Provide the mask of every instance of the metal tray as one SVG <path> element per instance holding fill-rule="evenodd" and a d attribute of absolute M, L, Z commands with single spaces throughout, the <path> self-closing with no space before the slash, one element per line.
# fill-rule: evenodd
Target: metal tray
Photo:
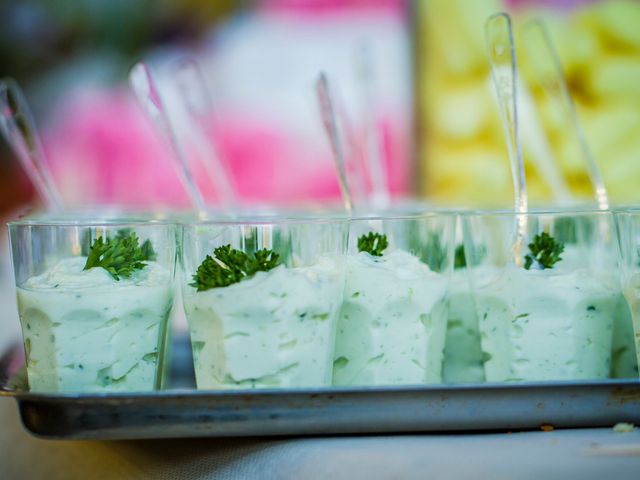
<path fill-rule="evenodd" d="M 286 435 L 306 435 L 422 432 L 429 431 L 469 431 L 537 429 L 546 424 L 557 428 L 611 426 L 618 422 L 640 423 L 640 380 L 612 380 L 592 382 L 559 382 L 500 384 L 448 385 L 372 388 L 337 388 L 270 390 L 198 391 L 194 389 L 189 345 L 186 338 L 178 338 L 174 345 L 169 390 L 143 394 L 35 394 L 24 390 L 23 348 L 14 346 L 0 358 L 0 395 L 15 397 L 22 421 L 28 431 L 39 437 L 53 439 L 122 439 Z"/>

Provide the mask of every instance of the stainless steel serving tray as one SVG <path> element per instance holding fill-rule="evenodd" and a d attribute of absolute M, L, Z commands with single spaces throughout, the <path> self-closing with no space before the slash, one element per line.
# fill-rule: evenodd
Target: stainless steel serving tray
<path fill-rule="evenodd" d="M 13 348 L 0 358 L 0 395 L 15 397 L 25 429 L 37 436 L 52 439 L 123 439 L 276 435 L 315 435 L 334 434 L 535 429 L 547 424 L 557 428 L 611 426 L 618 422 L 640 423 L 640 380 L 614 380 L 587 382 L 559 382 L 500 384 L 448 385 L 371 388 L 344 388 L 214 391 L 196 391 L 193 387 L 189 345 L 184 338 L 174 344 L 174 358 L 169 390 L 143 394 L 35 394 L 24 390 L 23 352 L 20 347 Z"/>

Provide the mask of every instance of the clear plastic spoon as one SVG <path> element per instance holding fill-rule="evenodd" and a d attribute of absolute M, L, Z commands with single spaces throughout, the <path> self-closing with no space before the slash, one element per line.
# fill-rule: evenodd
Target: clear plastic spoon
<path fill-rule="evenodd" d="M 365 43 L 358 49 L 355 62 L 358 85 L 362 98 L 363 121 L 365 125 L 366 154 L 367 166 L 372 188 L 370 199 L 372 206 L 384 208 L 389 205 L 390 199 L 388 188 L 388 177 L 385 166 L 381 136 L 376 123 L 377 117 L 375 88 L 376 72 L 373 64 L 372 53 L 369 45 Z"/>
<path fill-rule="evenodd" d="M 334 88 L 331 89 L 339 133 L 344 141 L 345 163 L 347 180 L 350 190 L 353 203 L 359 208 L 368 206 L 370 202 L 367 195 L 366 180 L 367 175 L 365 161 L 359 142 L 358 135 L 347 111 L 345 103 L 340 96 L 335 86 L 335 82 L 331 82 Z"/>
<path fill-rule="evenodd" d="M 344 205 L 346 211 L 350 212 L 353 207 L 351 192 L 347 179 L 346 163 L 342 136 L 339 128 L 333 96 L 327 77 L 324 72 L 321 72 L 316 82 L 316 92 L 323 124 L 331 145 L 335 164 Z"/>
<path fill-rule="evenodd" d="M 346 108 L 346 105 L 342 98 L 335 82 L 327 80 L 339 139 L 342 143 L 346 180 L 349 190 L 352 204 L 359 208 L 365 208 L 369 206 L 369 199 L 367 195 L 366 180 L 367 175 L 365 161 L 359 142 L 358 135 L 354 127 Z"/>
<path fill-rule="evenodd" d="M 213 104 L 201 70 L 196 60 L 189 58 L 180 58 L 170 67 L 174 74 L 175 85 L 182 103 L 187 115 L 188 131 L 193 145 L 201 158 L 211 182 L 216 190 L 220 195 L 223 207 L 231 208 L 237 206 L 237 199 L 234 183 L 228 167 L 222 160 L 217 146 L 207 134 L 207 129 L 213 116 Z"/>
<path fill-rule="evenodd" d="M 549 188 L 552 198 L 561 205 L 573 204 L 572 194 L 560 167 L 554 159 L 551 146 L 548 141 L 540 118 L 536 110 L 534 99 L 530 96 L 530 92 L 522 82 L 519 86 L 519 117 L 521 121 L 521 134 L 523 145 L 528 145 L 532 160 L 535 164 L 537 170 Z"/>
<path fill-rule="evenodd" d="M 0 79 L 0 130 L 23 166 L 26 172 L 45 204 L 47 210 L 53 212 L 59 212 L 63 210 L 63 203 L 48 166 L 42 145 L 33 116 L 26 100 L 19 86 L 12 78 Z"/>
<path fill-rule="evenodd" d="M 205 205 L 203 197 L 194 179 L 181 145 L 176 137 L 175 130 L 170 118 L 167 114 L 156 82 L 150 69 L 144 62 L 138 62 L 131 70 L 129 74 L 130 84 L 147 117 L 174 151 L 173 157 L 176 161 L 180 178 L 196 209 L 202 214 L 205 210 Z"/>
<path fill-rule="evenodd" d="M 516 266 L 522 266 L 522 251 L 526 235 L 528 203 L 523 158 L 518 123 L 517 96 L 517 68 L 511 20 L 508 14 L 501 13 L 490 16 L 485 24 L 486 41 L 488 49 L 491 75 L 496 92 L 499 108 L 507 142 L 508 151 L 511 167 L 515 201 L 515 211 L 522 214 L 517 216 L 516 237 L 513 250 Z"/>
<path fill-rule="evenodd" d="M 557 51 L 543 22 L 539 20 L 532 20 L 527 23 L 523 30 L 523 37 L 528 56 L 533 61 L 533 69 L 537 74 L 538 82 L 552 101 L 562 106 L 568 124 L 577 140 L 578 146 L 586 166 L 593 189 L 595 198 L 599 209 L 605 210 L 609 208 L 608 194 L 599 169 L 589 146 L 577 115 L 575 105 L 571 96 Z"/>

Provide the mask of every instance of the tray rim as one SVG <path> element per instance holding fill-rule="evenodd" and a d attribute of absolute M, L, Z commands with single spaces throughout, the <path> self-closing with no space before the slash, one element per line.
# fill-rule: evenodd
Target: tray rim
<path fill-rule="evenodd" d="M 118 440 L 137 439 L 259 437 L 268 436 L 279 437 L 331 435 L 408 434 L 435 432 L 521 431 L 538 429 L 546 425 L 555 428 L 609 427 L 619 422 L 640 423 L 640 381 L 628 382 L 582 382 L 571 384 L 546 383 L 539 388 L 537 384 L 521 385 L 487 385 L 479 389 L 468 385 L 455 388 L 427 387 L 410 388 L 310 389 L 259 392 L 243 390 L 218 392 L 179 390 L 163 396 L 151 395 L 125 397 L 106 394 L 91 397 L 39 395 L 15 396 L 22 425 L 31 435 L 48 440 Z"/>
<path fill-rule="evenodd" d="M 410 394 L 458 393 L 474 391 L 530 390 L 534 389 L 571 390 L 578 388 L 640 388 L 640 379 L 631 379 L 583 380 L 567 381 L 505 382 L 486 382 L 482 383 L 405 385 L 341 387 L 337 386 L 294 388 L 199 390 L 195 389 L 173 389 L 143 392 L 119 392 L 57 393 L 31 392 L 8 388 L 4 385 L 0 385 L 0 396 L 14 398 L 18 401 L 74 402 L 129 401 L 140 399 L 150 400 L 157 399 L 177 399 L 190 398 L 250 396 L 259 397 L 277 397 L 282 395 L 315 396 L 378 395 L 387 393 Z"/>
<path fill-rule="evenodd" d="M 297 388 L 241 389 L 198 389 L 190 383 L 165 390 L 138 392 L 31 392 L 24 389 L 26 372 L 19 345 L 13 345 L 0 356 L 0 398 L 15 398 L 23 428 L 34 437 L 49 440 L 112 440 L 208 437 L 213 438 L 273 436 L 278 437 L 357 434 L 406 434 L 424 432 L 439 432 L 536 429 L 547 423 L 561 428 L 612 425 L 620 420 L 640 424 L 640 378 L 559 381 L 447 383 L 379 386 L 332 386 Z M 173 373 L 179 377 L 183 373 L 180 368 Z"/>

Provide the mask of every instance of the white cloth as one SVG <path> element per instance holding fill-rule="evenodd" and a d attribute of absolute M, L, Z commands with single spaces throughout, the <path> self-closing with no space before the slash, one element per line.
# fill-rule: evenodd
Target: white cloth
<path fill-rule="evenodd" d="M 640 431 L 617 433 L 610 429 L 583 429 L 542 432 L 467 434 L 444 434 L 286 438 L 150 440 L 140 441 L 56 441 L 35 439 L 21 427 L 14 399 L 0 398 L 0 478 L 37 480 L 114 479 L 194 480 L 207 479 L 468 479 L 578 479 L 583 480 L 608 478 L 637 480 L 640 476 Z"/>

